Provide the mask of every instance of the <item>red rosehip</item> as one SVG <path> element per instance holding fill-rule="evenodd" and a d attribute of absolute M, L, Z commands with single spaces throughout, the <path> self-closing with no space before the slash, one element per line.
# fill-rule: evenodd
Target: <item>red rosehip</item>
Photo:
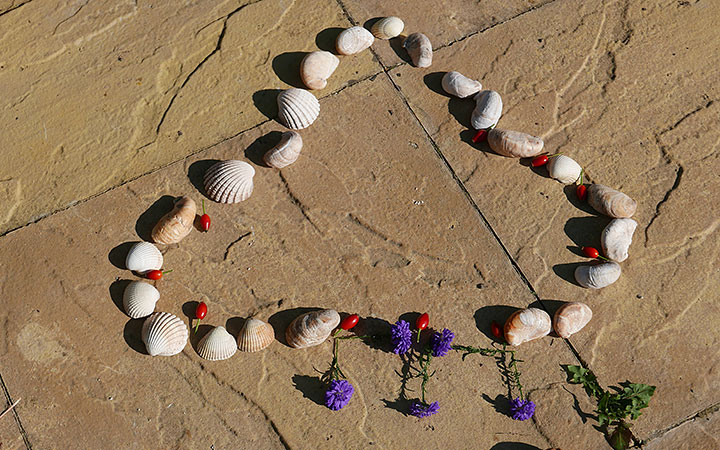
<path fill-rule="evenodd" d="M 503 338 L 503 331 L 499 324 L 495 321 L 491 321 L 491 331 L 494 337 L 501 339 Z"/>
<path fill-rule="evenodd" d="M 356 326 L 359 320 L 359 316 L 357 314 L 353 314 L 344 318 L 340 324 L 340 328 L 341 328 L 346 331 L 351 329 Z"/>
<path fill-rule="evenodd" d="M 204 302 L 200 302 L 196 308 L 196 313 L 195 311 L 196 318 L 200 320 L 204 318 L 206 316 L 207 312 L 207 306 Z"/>
<path fill-rule="evenodd" d="M 543 166 L 547 164 L 549 159 L 547 155 L 541 155 L 536 157 L 531 161 L 532 168 L 533 167 L 538 167 Z"/>
<path fill-rule="evenodd" d="M 203 231 L 207 232 L 209 229 L 211 221 L 209 215 L 205 214 L 203 214 L 200 219 L 200 224 L 202 231 Z"/>
<path fill-rule="evenodd" d="M 598 250 L 592 247 L 582 247 L 582 251 L 584 255 L 590 258 L 598 258 L 599 254 Z"/>
<path fill-rule="evenodd" d="M 482 142 L 486 140 L 488 135 L 488 131 L 486 129 L 482 129 L 477 131 L 477 132 L 472 139 L 472 142 L 475 143 Z"/>
<path fill-rule="evenodd" d="M 163 272 L 160 270 L 152 270 L 148 272 L 147 271 L 146 276 L 147 278 L 153 280 L 159 280 L 162 278 Z"/>
<path fill-rule="evenodd" d="M 585 200 L 587 196 L 587 189 L 586 185 L 582 184 L 581 184 L 577 186 L 576 191 L 577 196 L 579 200 L 584 201 L 586 201 Z"/>
<path fill-rule="evenodd" d="M 418 330 L 422 330 L 427 328 L 429 324 L 429 315 L 426 313 L 421 314 L 416 321 L 416 327 Z"/>

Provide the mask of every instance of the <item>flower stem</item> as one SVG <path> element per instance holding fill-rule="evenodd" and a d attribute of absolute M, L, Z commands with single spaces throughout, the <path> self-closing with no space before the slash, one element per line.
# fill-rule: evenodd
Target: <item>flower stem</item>
<path fill-rule="evenodd" d="M 423 404 L 427 404 L 425 398 L 426 389 L 426 385 L 431 375 L 427 373 L 432 359 L 432 351 L 428 348 L 425 354 L 425 358 L 421 360 L 421 364 L 422 370 L 420 375 L 423 378 L 421 386 L 421 400 Z"/>

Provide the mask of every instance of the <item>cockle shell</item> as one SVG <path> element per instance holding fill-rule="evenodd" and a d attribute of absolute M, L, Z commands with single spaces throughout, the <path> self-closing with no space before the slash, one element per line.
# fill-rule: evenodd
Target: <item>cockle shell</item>
<path fill-rule="evenodd" d="M 558 336 L 563 338 L 567 338 L 579 331 L 592 319 L 592 311 L 586 304 L 579 302 L 571 302 L 563 305 L 558 309 L 554 315 L 553 323 L 553 327 Z"/>
<path fill-rule="evenodd" d="M 591 207 L 602 214 L 615 218 L 629 218 L 636 212 L 637 204 L 633 199 L 621 192 L 600 184 L 591 184 L 587 190 L 587 200 Z"/>
<path fill-rule="evenodd" d="M 571 158 L 564 155 L 557 155 L 549 158 L 549 161 L 547 167 L 550 177 L 564 184 L 568 184 L 575 183 L 580 178 L 582 171 L 582 167 L 575 161 Z"/>
<path fill-rule="evenodd" d="M 433 55 L 431 42 L 427 36 L 421 33 L 412 33 L 404 40 L 403 45 L 415 66 L 422 68 L 429 67 L 432 63 L 432 57 Z"/>
<path fill-rule="evenodd" d="M 208 197 L 217 202 L 222 203 L 237 203 L 246 200 L 252 194 L 254 186 L 253 179 L 255 172 L 254 168 L 249 164 L 245 162 L 237 160 L 227 160 L 216 163 L 208 169 L 204 176 L 204 185 Z"/>
<path fill-rule="evenodd" d="M 328 79 L 338 66 L 340 61 L 336 56 L 329 52 L 325 51 L 315 51 L 306 55 L 303 59 L 300 66 L 300 75 L 303 82 L 309 89 L 322 89 L 326 87 Z"/>
<path fill-rule="evenodd" d="M 549 334 L 551 330 L 551 321 L 550 317 L 545 311 L 535 308 L 527 308 L 513 313 L 507 320 L 504 326 L 504 334 L 505 338 L 510 345 L 517 346 L 523 343 L 540 338 Z"/>
<path fill-rule="evenodd" d="M 525 158 L 535 156 L 541 153 L 543 149 L 544 143 L 542 139 L 522 132 L 497 129 L 493 127 L 488 134 L 487 140 L 491 149 L 500 155 L 508 157 Z"/>
<path fill-rule="evenodd" d="M 200 357 L 207 360 L 214 361 L 227 359 L 234 355 L 237 350 L 235 339 L 223 326 L 217 326 L 210 331 L 197 343 L 197 351 Z"/>
<path fill-rule="evenodd" d="M 360 52 L 370 47 L 374 42 L 374 37 L 371 32 L 364 28 L 359 26 L 355 26 L 344 30 L 338 35 L 336 42 L 336 48 L 338 53 L 344 55 L 352 55 Z"/>
<path fill-rule="evenodd" d="M 296 348 L 303 348 L 321 344 L 328 338 L 333 329 L 339 325 L 340 321 L 340 317 L 336 310 L 326 310 L 314 311 L 302 315 L 293 320 L 286 330 L 286 340 L 289 346 Z"/>
<path fill-rule="evenodd" d="M 254 352 L 259 351 L 269 346 L 275 339 L 274 329 L 271 325 L 258 319 L 252 318 L 246 319 L 246 321 L 237 339 L 237 345 L 240 351 L 247 352 Z"/>
<path fill-rule="evenodd" d="M 599 289 L 607 286 L 615 282 L 620 277 L 621 271 L 620 265 L 615 262 L 604 262 L 599 264 L 589 265 L 582 265 L 576 268 L 574 273 L 576 281 L 582 286 L 586 288 Z"/>
<path fill-rule="evenodd" d="M 456 71 L 449 71 L 451 72 L 446 72 L 441 81 L 442 88 L 449 94 L 461 98 L 466 98 L 479 92 L 483 88 L 480 82 L 469 78 Z"/>
<path fill-rule="evenodd" d="M 289 165 L 295 162 L 299 156 L 303 145 L 303 142 L 300 134 L 294 131 L 288 131 L 283 133 L 280 142 L 273 148 L 266 152 L 263 159 L 268 166 L 280 169 Z"/>
<path fill-rule="evenodd" d="M 143 325 L 141 334 L 147 350 L 151 356 L 171 356 L 180 353 L 186 345 L 188 337 L 188 329 L 181 319 L 174 315 L 166 312 L 157 312 L 148 317 L 145 321 Z"/>
<path fill-rule="evenodd" d="M 497 124 L 501 116 L 502 110 L 502 100 L 500 96 L 497 92 L 490 90 L 485 90 L 476 94 L 474 98 L 476 102 L 476 106 L 471 117 L 471 124 L 474 129 L 479 130 L 489 128 Z"/>
<path fill-rule="evenodd" d="M 160 297 L 159 291 L 153 285 L 140 281 L 131 281 L 125 289 L 123 296 L 123 305 L 126 312 L 131 318 L 135 319 L 148 316 L 153 313 L 156 304 Z"/>
<path fill-rule="evenodd" d="M 614 261 L 621 262 L 628 258 L 628 250 L 631 243 L 634 232 L 637 226 L 637 222 L 632 219 L 626 218 L 620 219 L 613 219 L 604 229 L 601 235 L 601 243 L 604 255 L 608 258 Z"/>
<path fill-rule="evenodd" d="M 138 242 L 131 247 L 126 258 L 126 266 L 129 270 L 140 273 L 144 273 L 162 268 L 163 262 L 163 255 L 152 243 L 144 242 Z"/>
<path fill-rule="evenodd" d="M 172 244 L 180 241 L 191 232 L 197 210 L 195 202 L 187 196 L 182 196 L 175 204 L 173 210 L 161 218 L 152 231 L 151 236 L 154 242 L 161 244 Z"/>
<path fill-rule="evenodd" d="M 371 31 L 375 38 L 383 39 L 387 40 L 399 36 L 402 32 L 404 28 L 404 23 L 400 18 L 392 16 L 383 18 L 374 23 L 371 29 Z"/>
<path fill-rule="evenodd" d="M 303 89 L 291 88 L 280 93 L 277 98 L 279 119 L 286 126 L 291 129 L 304 129 L 311 125 L 319 116 L 320 106 L 316 97 L 308 91 Z"/>

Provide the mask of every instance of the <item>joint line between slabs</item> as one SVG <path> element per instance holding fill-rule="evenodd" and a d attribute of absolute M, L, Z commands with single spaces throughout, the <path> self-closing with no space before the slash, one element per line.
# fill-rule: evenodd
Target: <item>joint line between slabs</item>
<path fill-rule="evenodd" d="M 21 435 L 23 439 L 25 445 L 28 450 L 32 449 L 29 439 L 20 419 L 17 408 L 13 408 L 11 412 L 19 429 Z M 4 395 L 8 404 L 12 406 L 13 400 L 1 375 L 0 376 L 0 384 L 2 387 Z"/>

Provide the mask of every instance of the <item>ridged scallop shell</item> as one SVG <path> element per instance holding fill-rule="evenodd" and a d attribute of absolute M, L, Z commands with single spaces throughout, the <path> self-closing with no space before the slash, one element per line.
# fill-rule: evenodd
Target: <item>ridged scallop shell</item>
<path fill-rule="evenodd" d="M 432 58 L 433 54 L 431 42 L 427 36 L 421 33 L 412 33 L 404 40 L 403 45 L 415 66 L 422 68 L 429 67 L 432 63 Z"/>
<path fill-rule="evenodd" d="M 336 310 L 326 310 L 314 311 L 302 315 L 293 320 L 286 330 L 286 340 L 289 346 L 296 348 L 304 348 L 321 344 L 328 338 L 330 334 L 340 323 L 340 317 Z"/>
<path fill-rule="evenodd" d="M 550 317 L 545 311 L 535 308 L 529 308 L 517 311 L 508 318 L 504 326 L 504 334 L 505 338 L 510 345 L 517 346 L 523 343 L 540 338 L 549 334 L 552 326 Z"/>
<path fill-rule="evenodd" d="M 294 163 L 299 157 L 303 144 L 300 134 L 294 131 L 288 131 L 283 133 L 280 142 L 266 153 L 263 158 L 265 162 L 268 166 L 280 169 Z"/>
<path fill-rule="evenodd" d="M 308 127 L 316 120 L 319 115 L 320 107 L 319 103 L 315 96 L 306 90 L 294 88 L 291 88 L 280 93 L 277 98 L 279 120 L 286 126 L 291 129 L 303 129 Z"/>
<path fill-rule="evenodd" d="M 234 355 L 237 350 L 235 339 L 223 326 L 217 326 L 210 331 L 197 343 L 197 351 L 200 357 L 207 360 L 214 361 L 227 359 Z"/>
<path fill-rule="evenodd" d="M 478 81 L 469 78 L 456 71 L 449 71 L 451 72 L 446 72 L 441 81 L 442 88 L 449 94 L 461 98 L 465 98 L 475 94 L 482 90 L 482 84 Z"/>
<path fill-rule="evenodd" d="M 273 327 L 269 324 L 258 319 L 252 318 L 248 318 L 238 336 L 237 343 L 239 350 L 245 352 L 254 352 L 262 350 L 270 345 L 275 339 L 275 335 Z"/>
<path fill-rule="evenodd" d="M 528 134 L 516 131 L 504 130 L 494 128 L 489 131 L 487 139 L 491 149 L 502 156 L 520 158 L 525 158 L 535 156 L 541 153 L 543 149 L 544 143 L 542 139 Z"/>
<path fill-rule="evenodd" d="M 154 242 L 161 244 L 171 244 L 179 242 L 191 232 L 197 210 L 195 202 L 187 196 L 182 196 L 175 204 L 173 210 L 161 218 L 152 231 L 151 236 Z"/>
<path fill-rule="evenodd" d="M 328 79 L 338 66 L 340 61 L 336 56 L 329 52 L 325 51 L 315 51 L 306 55 L 303 59 L 300 66 L 300 76 L 304 84 L 310 89 L 321 89 L 326 87 Z"/>
<path fill-rule="evenodd" d="M 578 163 L 571 158 L 563 155 L 551 156 L 547 165 L 548 172 L 550 177 L 564 184 L 571 184 L 576 182 L 581 176 L 582 168 Z"/>
<path fill-rule="evenodd" d="M 246 200 L 252 194 L 254 186 L 253 179 L 255 172 L 254 168 L 249 164 L 245 162 L 237 160 L 227 160 L 218 162 L 209 168 L 204 176 L 204 185 L 208 197 L 217 202 L 222 203 L 237 203 Z"/>
<path fill-rule="evenodd" d="M 589 265 L 582 265 L 576 268 L 574 273 L 576 281 L 582 286 L 586 288 L 599 289 L 607 286 L 615 282 L 620 277 L 621 271 L 620 265 L 615 262 L 604 262 L 599 264 Z"/>
<path fill-rule="evenodd" d="M 604 185 L 596 184 L 591 184 L 587 190 L 587 200 L 591 207 L 602 214 L 615 218 L 629 218 L 636 212 L 637 204 L 633 199 L 621 192 Z"/>
<path fill-rule="evenodd" d="M 611 260 L 618 262 L 624 261 L 628 256 L 628 249 L 632 242 L 632 238 L 637 226 L 637 222 L 632 219 L 626 218 L 621 219 L 613 219 L 604 229 L 601 235 L 601 243 L 604 255 Z"/>
<path fill-rule="evenodd" d="M 501 116 L 503 106 L 501 97 L 497 92 L 490 90 L 484 90 L 475 95 L 476 106 L 472 113 L 471 120 L 472 127 L 477 130 L 486 129 L 496 125 Z"/>
<path fill-rule="evenodd" d="M 126 258 L 126 268 L 132 271 L 140 273 L 144 273 L 162 268 L 163 262 L 163 255 L 152 243 L 144 242 L 138 242 L 131 247 Z"/>
<path fill-rule="evenodd" d="M 141 334 L 147 350 L 151 356 L 171 356 L 180 353 L 184 348 L 188 339 L 188 329 L 181 319 L 174 315 L 166 312 L 157 312 L 148 317 L 145 321 L 143 325 Z"/>
<path fill-rule="evenodd" d="M 355 26 L 344 30 L 338 35 L 336 42 L 336 49 L 339 54 L 346 55 L 352 55 L 360 52 L 370 47 L 374 42 L 374 37 L 371 32 L 364 28 L 359 26 Z"/>
<path fill-rule="evenodd" d="M 558 335 L 563 338 L 567 338 L 581 330 L 592 319 L 592 311 L 586 304 L 579 302 L 571 302 L 563 305 L 558 309 L 554 315 L 553 322 L 553 328 Z"/>
<path fill-rule="evenodd" d="M 127 315 L 134 319 L 140 318 L 148 316 L 154 312 L 155 306 L 160 297 L 159 291 L 153 285 L 140 281 L 132 281 L 127 286 L 123 294 L 123 305 Z"/>
<path fill-rule="evenodd" d="M 383 18 L 374 23 L 370 30 L 374 37 L 387 40 L 399 36 L 402 32 L 404 28 L 404 22 L 398 17 L 391 16 Z"/>

